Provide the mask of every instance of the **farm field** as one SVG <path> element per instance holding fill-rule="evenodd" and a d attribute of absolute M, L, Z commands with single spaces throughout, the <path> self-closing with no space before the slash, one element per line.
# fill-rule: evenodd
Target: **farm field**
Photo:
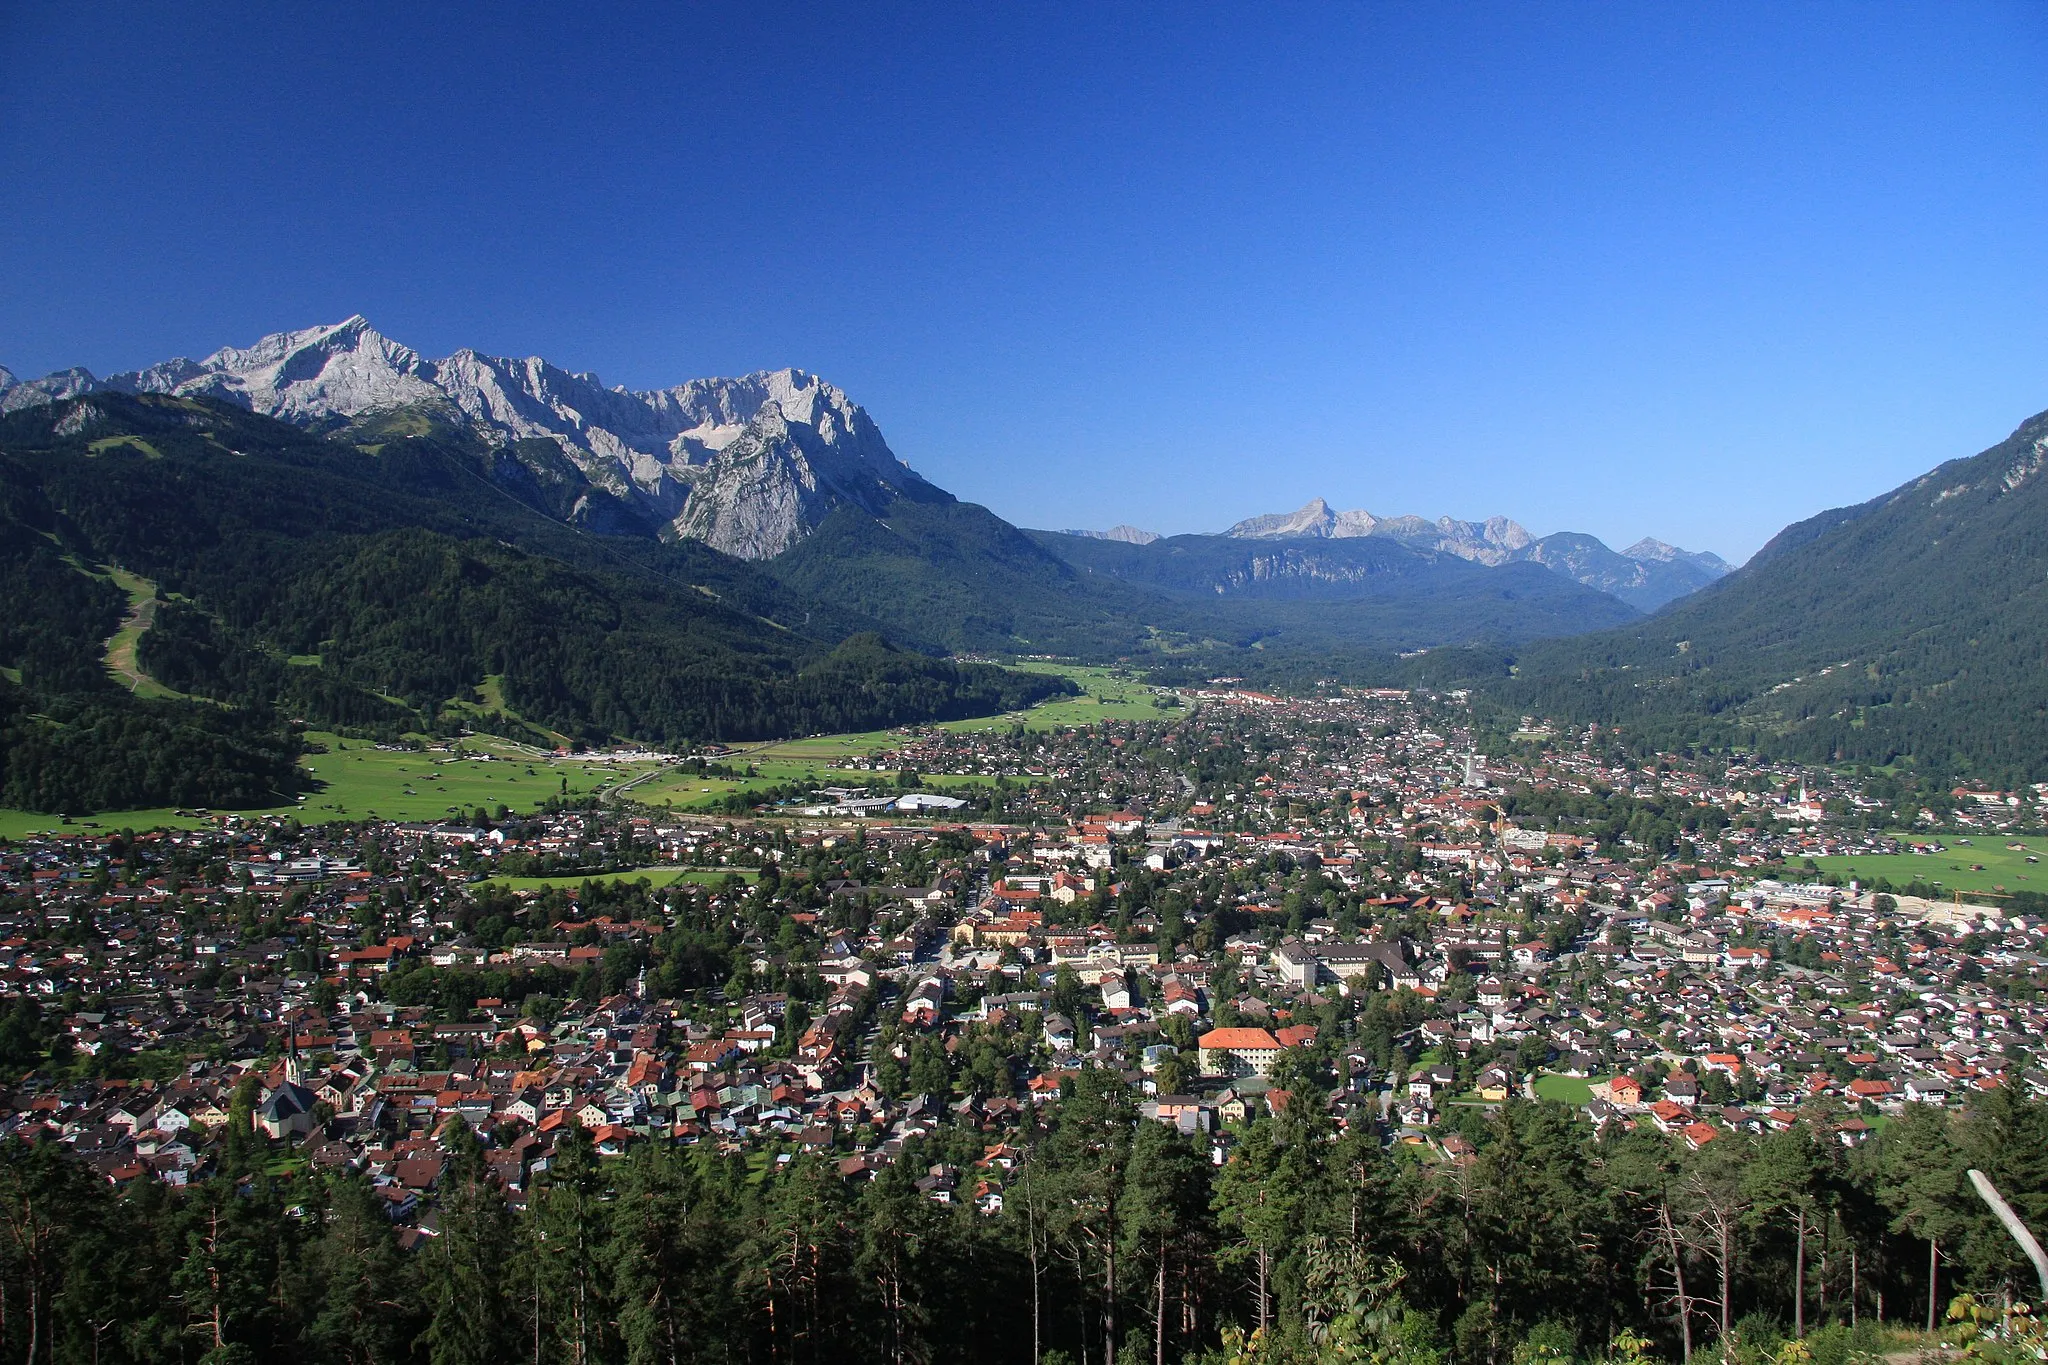
<path fill-rule="evenodd" d="M 1821 870 L 1870 883 L 1880 876 L 1901 887 L 1916 880 L 1939 885 L 1943 890 L 1993 894 L 2020 891 L 2048 892 L 2048 839 L 2011 837 L 1994 833 L 1940 836 L 1899 833 L 1890 837 L 1944 845 L 1946 852 L 1929 854 L 1851 855 L 1814 859 Z M 2044 860 L 2030 865 L 2025 859 L 2030 855 Z"/>

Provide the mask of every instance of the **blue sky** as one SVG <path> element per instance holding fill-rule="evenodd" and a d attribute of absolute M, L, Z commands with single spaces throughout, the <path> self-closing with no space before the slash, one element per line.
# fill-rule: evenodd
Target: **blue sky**
<path fill-rule="evenodd" d="M 1319 496 L 1375 512 L 1514 516 L 1535 530 L 1585 529 L 1620 546 L 1645 533 L 1742 558 L 1787 521 L 1872 494 L 2000 438 L 2048 400 L 2048 6 L 1892 5 L 751 6 L 36 6 L 0 1 L 0 363 L 25 376 L 76 363 L 103 373 L 358 313 L 419 350 L 536 354 L 637 388 L 790 363 L 828 376 L 870 409 L 899 453 L 940 484 L 1025 525 L 1203 530 Z"/>

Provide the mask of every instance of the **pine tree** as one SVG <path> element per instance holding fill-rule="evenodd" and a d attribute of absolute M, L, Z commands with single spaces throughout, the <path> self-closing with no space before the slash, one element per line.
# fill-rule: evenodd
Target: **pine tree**
<path fill-rule="evenodd" d="M 514 1245 L 514 1227 L 503 1196 L 488 1180 L 483 1151 L 465 1124 L 452 1124 L 444 1140 L 449 1156 L 443 1176 L 440 1233 L 422 1250 L 418 1271 L 427 1324 L 421 1339 L 429 1365 L 498 1365 L 502 1361 L 530 1358 L 538 1352 L 521 1350 L 515 1288 L 506 1283 L 505 1271 Z"/>
<path fill-rule="evenodd" d="M 1793 1246 L 1792 1302 L 1795 1339 L 1805 1336 L 1805 1323 L 1808 1241 L 1815 1224 L 1826 1168 L 1811 1126 L 1801 1123 L 1763 1140 L 1744 1172 L 1744 1190 L 1749 1202 L 1747 1225 L 1751 1232 L 1777 1232 L 1787 1221 L 1791 1225 Z"/>
<path fill-rule="evenodd" d="M 376 1193 L 358 1177 L 344 1176 L 328 1185 L 323 1233 L 311 1256 L 316 1301 L 307 1336 L 328 1358 L 351 1365 L 380 1365 L 405 1359 L 418 1327 L 416 1305 L 411 1301 L 409 1280 L 392 1226 Z"/>
<path fill-rule="evenodd" d="M 1891 1230 L 1923 1240 L 1928 1244 L 1927 1330 L 1933 1331 L 1937 1316 L 1940 1259 L 1943 1243 L 1952 1243 L 1967 1224 L 1961 1157 L 1952 1134 L 1949 1114 L 1931 1105 L 1909 1105 L 1903 1115 L 1883 1133 L 1880 1152 L 1879 1197 L 1892 1214 Z"/>

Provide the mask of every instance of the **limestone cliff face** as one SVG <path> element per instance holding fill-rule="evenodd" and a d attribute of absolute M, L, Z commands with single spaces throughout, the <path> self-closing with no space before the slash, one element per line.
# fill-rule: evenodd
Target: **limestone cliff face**
<path fill-rule="evenodd" d="M 327 428 L 388 409 L 423 406 L 500 440 L 551 440 L 592 487 L 628 503 L 657 523 L 743 558 L 767 558 L 798 544 L 833 508 L 848 502 L 877 511 L 900 489 L 924 483 L 889 448 L 871 417 L 837 388 L 801 370 L 785 369 L 732 378 L 699 379 L 651 392 L 604 386 L 593 374 L 568 372 L 540 358 L 509 359 L 466 349 L 436 361 L 384 336 L 358 315 L 338 324 L 273 334 L 246 348 L 224 348 L 201 360 L 180 359 L 101 379 L 79 368 L 24 382 L 0 369 L 0 412 L 97 391 L 168 393 L 216 398 L 308 427 Z"/>

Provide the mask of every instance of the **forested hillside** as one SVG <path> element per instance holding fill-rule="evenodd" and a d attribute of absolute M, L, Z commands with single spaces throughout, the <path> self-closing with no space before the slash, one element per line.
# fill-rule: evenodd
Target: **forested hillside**
<path fill-rule="evenodd" d="M 1976 457 L 1953 461 L 1881 497 L 1788 527 L 1745 568 L 1659 614 L 1617 630 L 1495 653 L 1452 652 L 1417 660 L 1409 676 L 1441 685 L 1474 682 L 1513 710 L 1614 725 L 1646 747 L 1741 744 L 1808 760 L 1888 764 L 1906 757 L 1938 771 L 1962 770 L 2007 784 L 2048 778 L 2048 413 Z"/>
<path fill-rule="evenodd" d="M 0 769 L 0 803 L 54 811 L 154 804 L 272 804 L 297 787 L 290 719 L 380 734 L 464 723 L 589 740 L 622 736 L 670 744 L 870 727 L 1007 710 L 1071 688 L 1059 679 L 931 658 L 892 649 L 865 618 L 838 610 L 700 544 L 598 536 L 545 515 L 545 486 L 500 476 L 499 463 L 538 464 L 533 452 L 493 452 L 433 423 L 391 424 L 328 441 L 210 400 L 99 396 L 10 413 L 0 427 L 0 720 L 10 737 Z M 132 651 L 141 682 L 109 672 L 109 644 L 127 617 L 141 634 Z"/>

